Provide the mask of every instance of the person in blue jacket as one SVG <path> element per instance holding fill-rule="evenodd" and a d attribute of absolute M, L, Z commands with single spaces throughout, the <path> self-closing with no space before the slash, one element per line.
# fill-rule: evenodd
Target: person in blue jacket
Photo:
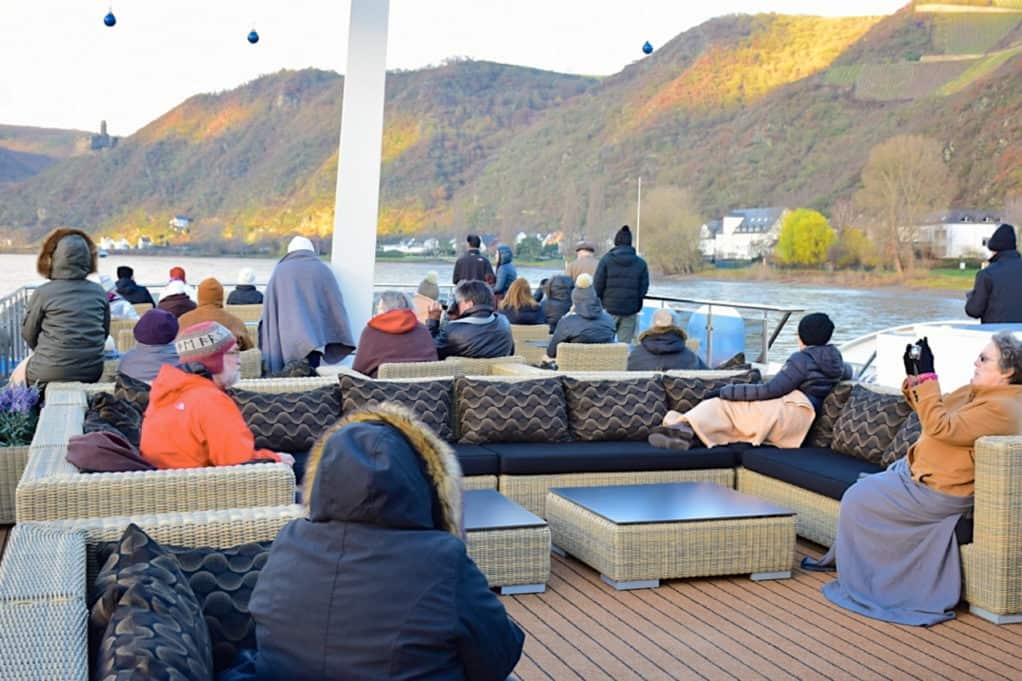
<path fill-rule="evenodd" d="M 496 280 L 493 287 L 493 291 L 499 303 L 507 292 L 510 286 L 518 277 L 516 268 L 512 261 L 513 255 L 511 247 L 506 245 L 501 245 L 497 247 L 498 255 L 498 262 L 496 270 Z"/>
<path fill-rule="evenodd" d="M 511 673 L 521 656 L 524 636 L 488 585 L 485 577 L 468 555 L 462 530 L 460 467 L 450 447 L 408 412 L 389 403 L 351 414 L 323 434 L 311 453 L 304 482 L 309 514 L 284 526 L 274 543 L 249 603 L 258 645 L 254 663 L 257 678 L 314 681 L 349 679 L 409 679 L 501 681 Z"/>

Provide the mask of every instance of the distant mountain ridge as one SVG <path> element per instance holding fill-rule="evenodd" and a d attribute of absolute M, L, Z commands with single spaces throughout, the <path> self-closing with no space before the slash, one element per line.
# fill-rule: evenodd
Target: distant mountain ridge
<path fill-rule="evenodd" d="M 388 73 L 379 231 L 381 235 L 455 233 L 470 229 L 509 235 L 534 228 L 600 237 L 633 215 L 636 177 L 647 186 L 674 185 L 691 189 L 707 219 L 740 206 L 808 206 L 826 211 L 856 190 L 869 149 L 895 134 L 920 133 L 939 140 L 960 187 L 953 205 L 997 209 L 1007 197 L 1022 195 L 1022 13 L 920 12 L 907 8 L 889 17 L 828 18 L 769 15 L 720 17 L 688 31 L 613 76 L 597 79 L 485 62 L 453 61 L 436 68 Z M 33 240 L 55 225 L 73 225 L 112 235 L 160 237 L 175 214 L 194 218 L 193 239 L 271 240 L 295 232 L 326 235 L 332 231 L 342 76 L 312 69 L 278 72 L 222 94 L 194 96 L 111 149 L 49 162 L 20 156 L 6 159 L 0 131 L 0 193 L 0 229 Z M 21 176 L 4 178 L 1 173 L 21 162 Z"/>

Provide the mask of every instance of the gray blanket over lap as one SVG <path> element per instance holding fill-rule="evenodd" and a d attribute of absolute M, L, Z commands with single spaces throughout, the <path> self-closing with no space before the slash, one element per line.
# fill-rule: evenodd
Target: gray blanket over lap
<path fill-rule="evenodd" d="M 905 625 L 928 626 L 954 618 L 954 609 L 960 600 L 962 580 L 959 550 L 954 528 L 960 517 L 972 507 L 974 498 L 947 495 L 912 480 L 907 461 L 903 457 L 883 472 L 864 477 L 846 491 L 841 503 L 836 542 L 820 561 L 808 561 L 812 566 L 837 566 L 839 577 L 822 588 L 824 595 L 835 604 L 868 617 Z"/>
<path fill-rule="evenodd" d="M 355 348 L 339 286 L 332 270 L 311 251 L 299 250 L 288 254 L 275 267 L 266 289 L 259 327 L 260 347 L 268 373 L 279 371 L 288 362 L 305 358 L 311 351 L 322 349 L 326 363 L 337 363 Z"/>

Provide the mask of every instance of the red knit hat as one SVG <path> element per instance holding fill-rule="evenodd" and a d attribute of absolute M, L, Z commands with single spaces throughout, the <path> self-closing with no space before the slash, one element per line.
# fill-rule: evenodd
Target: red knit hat
<path fill-rule="evenodd" d="M 172 267 L 169 272 L 169 276 L 170 280 L 179 280 L 186 283 L 186 277 L 184 268 L 179 267 Z"/>
<path fill-rule="evenodd" d="M 230 330 L 217 322 L 211 321 L 205 321 L 186 328 L 179 335 L 175 344 L 181 363 L 196 362 L 201 364 L 213 374 L 217 374 L 223 371 L 223 356 L 237 345 L 237 340 Z"/>

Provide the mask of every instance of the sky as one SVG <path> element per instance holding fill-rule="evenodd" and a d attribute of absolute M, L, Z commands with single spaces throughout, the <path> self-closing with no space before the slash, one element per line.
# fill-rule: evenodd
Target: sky
<path fill-rule="evenodd" d="M 127 136 L 194 94 L 232 89 L 261 75 L 281 70 L 315 67 L 344 73 L 351 0 L 7 0 L 0 13 L 0 123 L 96 131 L 104 118 L 111 134 Z M 908 0 L 719 0 L 707 4 L 678 0 L 390 0 L 387 69 L 414 69 L 437 64 L 450 57 L 465 57 L 588 75 L 611 75 L 643 56 L 641 46 L 647 40 L 655 47 L 715 16 L 736 13 L 820 14 L 838 16 L 893 13 Z M 102 21 L 109 8 L 117 18 L 116 27 L 106 28 Z M 262 39 L 252 46 L 244 38 L 253 27 Z"/>

